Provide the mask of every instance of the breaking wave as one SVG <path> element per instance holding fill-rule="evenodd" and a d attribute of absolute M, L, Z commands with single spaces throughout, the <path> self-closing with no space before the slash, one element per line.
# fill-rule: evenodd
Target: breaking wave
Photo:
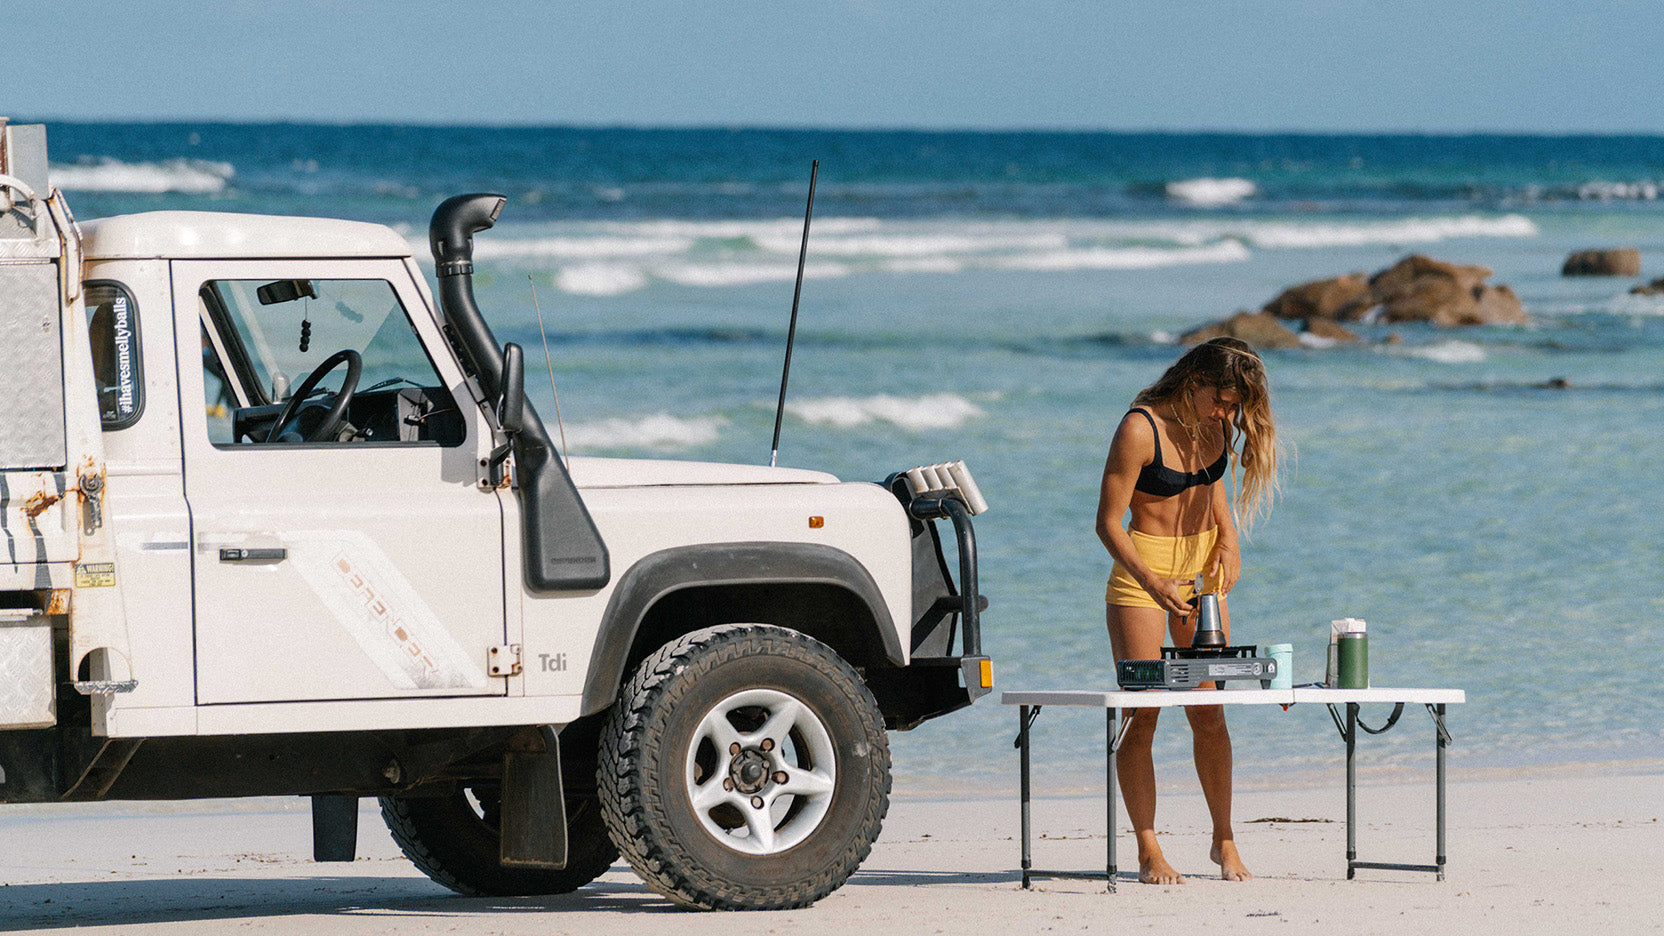
<path fill-rule="evenodd" d="M 647 277 L 643 270 L 625 265 L 601 263 L 590 263 L 561 268 L 555 275 L 555 286 L 567 294 L 600 297 L 617 296 L 637 290 L 646 285 Z"/>
<path fill-rule="evenodd" d="M 564 435 L 573 452 L 607 451 L 624 449 L 679 450 L 708 444 L 717 440 L 728 421 L 721 417 L 678 418 L 665 412 L 632 419 L 613 418 L 591 423 L 579 423 L 566 426 Z"/>
<path fill-rule="evenodd" d="M 1631 200 L 1644 201 L 1654 201 L 1659 198 L 1662 186 L 1659 182 L 1651 180 L 1626 183 L 1595 180 L 1583 184 L 1577 188 L 1577 197 L 1582 200 L 1599 201 Z"/>
<path fill-rule="evenodd" d="M 1250 180 L 1239 178 L 1197 178 L 1166 183 L 1165 192 L 1170 199 L 1197 207 L 1219 207 L 1238 203 L 1259 193 L 1259 187 Z"/>
<path fill-rule="evenodd" d="M 1484 348 L 1477 344 L 1459 340 L 1448 340 L 1432 344 L 1409 346 L 1389 346 L 1389 353 L 1401 356 L 1419 358 L 1443 364 L 1467 364 L 1480 363 L 1488 359 Z"/>
<path fill-rule="evenodd" d="M 1251 259 L 1254 252 L 1382 245 L 1420 245 L 1460 238 L 1530 238 L 1540 234 L 1536 223 L 1522 215 L 1474 215 L 1379 220 L 1167 219 L 1137 221 L 1073 218 L 975 220 L 955 218 L 915 219 L 833 218 L 811 229 L 806 279 L 823 279 L 865 274 L 950 275 L 991 270 L 1047 272 L 1148 269 L 1195 264 L 1236 263 Z M 716 290 L 792 281 L 801 245 L 801 219 L 697 221 L 647 218 L 640 221 L 571 221 L 501 225 L 476 243 L 480 261 L 523 270 L 547 270 L 557 289 L 572 295 L 614 297 L 660 284 Z M 411 238 L 416 257 L 427 257 L 427 244 Z"/>
<path fill-rule="evenodd" d="M 166 193 L 215 194 L 225 191 L 236 172 L 230 163 L 201 160 L 173 159 L 158 163 L 127 163 L 112 159 L 102 159 L 98 161 L 49 166 L 49 174 L 52 184 L 68 192 L 90 192 L 156 194 Z"/>
<path fill-rule="evenodd" d="M 1580 309 L 1576 311 L 1591 311 L 1602 314 L 1633 316 L 1664 316 L 1664 294 L 1656 295 L 1649 295 L 1625 293 L 1614 297 L 1602 306 L 1592 309 Z"/>
<path fill-rule="evenodd" d="M 1007 268 L 1040 271 L 1137 269 L 1192 264 L 1205 264 L 1239 262 L 1250 259 L 1250 251 L 1235 239 L 1208 246 L 1167 248 L 1153 247 L 1096 247 L 1032 254 L 1009 258 L 998 264 Z"/>
<path fill-rule="evenodd" d="M 688 237 L 604 235 L 590 237 L 570 236 L 508 240 L 479 239 L 474 252 L 478 258 L 527 257 L 562 259 L 580 259 L 651 256 L 680 253 L 692 248 L 692 239 Z"/>
<path fill-rule="evenodd" d="M 790 282 L 796 279 L 797 268 L 794 264 L 729 262 L 727 263 L 681 264 L 662 267 L 652 271 L 657 277 L 682 285 L 704 287 L 724 287 L 776 282 Z M 851 270 L 842 264 L 820 263 L 807 263 L 804 269 L 805 279 L 831 278 L 847 275 Z"/>
<path fill-rule="evenodd" d="M 809 399 L 787 404 L 787 412 L 807 422 L 844 428 L 852 428 L 876 422 L 884 422 L 912 431 L 959 427 L 968 420 L 986 415 L 984 410 L 965 398 L 951 393 L 914 397 L 899 397 L 880 395 L 861 398 L 847 397 L 830 397 Z"/>
<path fill-rule="evenodd" d="M 1395 221 L 1349 224 L 1305 224 L 1261 222 L 1244 225 L 1241 234 L 1253 246 L 1268 249 L 1315 248 L 1388 244 L 1431 243 L 1458 238 L 1530 238 L 1540 234 L 1537 224 L 1522 215 L 1511 214 L 1499 217 L 1468 216 L 1441 218 L 1413 218 Z"/>

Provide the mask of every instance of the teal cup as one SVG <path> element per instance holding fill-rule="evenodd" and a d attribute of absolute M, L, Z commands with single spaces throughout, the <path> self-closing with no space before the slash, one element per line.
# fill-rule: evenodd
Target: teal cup
<path fill-rule="evenodd" d="M 1291 689 L 1293 685 L 1292 644 L 1286 643 L 1279 643 L 1266 646 L 1266 655 L 1275 661 L 1277 671 L 1275 676 L 1271 679 L 1268 688 L 1273 689 Z"/>

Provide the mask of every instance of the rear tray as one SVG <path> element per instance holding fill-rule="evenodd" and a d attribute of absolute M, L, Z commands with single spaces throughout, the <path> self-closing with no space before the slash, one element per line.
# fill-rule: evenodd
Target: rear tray
<path fill-rule="evenodd" d="M 43 728 L 55 725 L 55 684 L 53 670 L 53 635 L 49 618 L 25 612 L 0 609 L 0 729 Z"/>

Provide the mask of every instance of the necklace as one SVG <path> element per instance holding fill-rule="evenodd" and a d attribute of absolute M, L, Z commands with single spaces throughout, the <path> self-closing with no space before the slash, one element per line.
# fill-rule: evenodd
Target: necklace
<path fill-rule="evenodd" d="M 1197 427 L 1185 421 L 1177 407 L 1176 403 L 1170 403 L 1169 407 L 1174 419 L 1186 432 L 1194 447 L 1199 441 Z"/>

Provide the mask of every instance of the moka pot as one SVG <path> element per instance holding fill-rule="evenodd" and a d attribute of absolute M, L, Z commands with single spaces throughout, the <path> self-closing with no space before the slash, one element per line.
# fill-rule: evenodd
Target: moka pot
<path fill-rule="evenodd" d="M 1226 638 L 1223 632 L 1218 593 L 1209 592 L 1198 595 L 1195 601 L 1198 606 L 1198 622 L 1191 646 L 1197 648 L 1221 649 L 1227 645 Z"/>

